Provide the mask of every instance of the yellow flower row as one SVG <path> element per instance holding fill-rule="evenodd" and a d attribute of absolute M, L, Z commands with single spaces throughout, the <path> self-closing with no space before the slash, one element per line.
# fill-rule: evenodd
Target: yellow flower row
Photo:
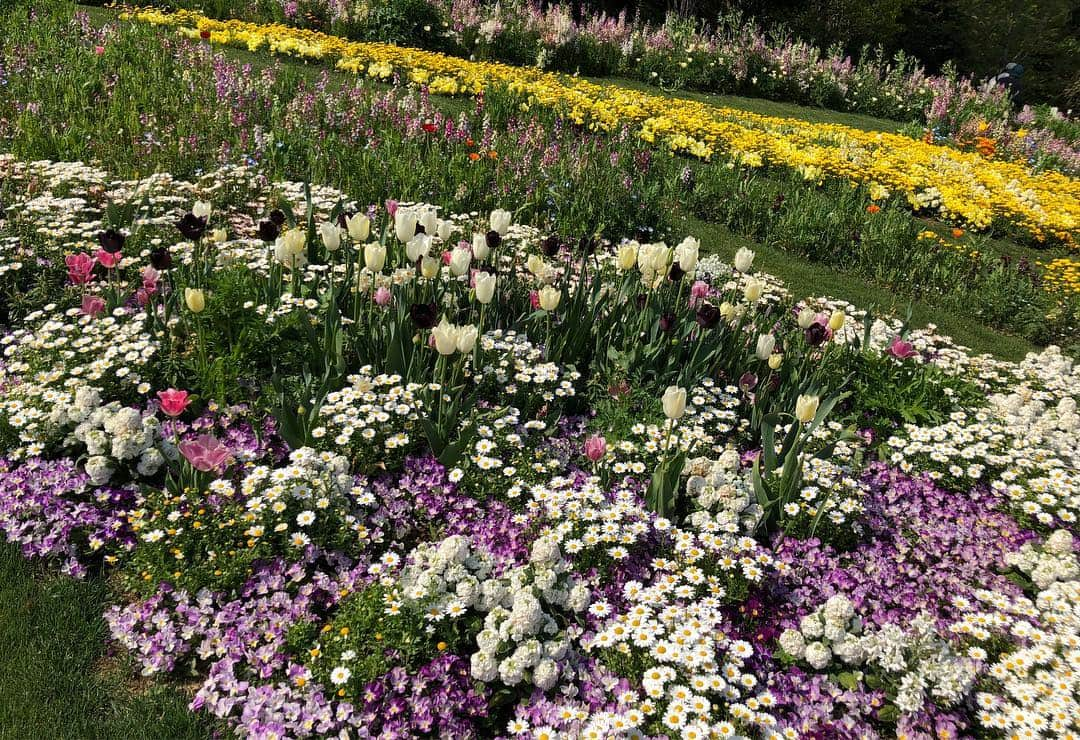
<path fill-rule="evenodd" d="M 1059 258 L 1047 263 L 1038 263 L 1044 268 L 1043 279 L 1045 288 L 1049 291 L 1061 293 L 1072 296 L 1080 296 L 1080 263 L 1068 258 Z"/>
<path fill-rule="evenodd" d="M 184 34 L 218 43 L 311 59 L 334 61 L 339 68 L 381 79 L 397 72 L 439 94 L 475 94 L 500 85 L 519 95 L 526 106 L 539 105 L 558 110 L 577 123 L 608 131 L 632 124 L 645 141 L 707 160 L 722 154 L 748 167 L 775 165 L 867 184 L 876 198 L 902 193 L 916 211 L 937 212 L 942 216 L 982 230 L 997 221 L 1025 230 L 1038 240 L 1054 239 L 1075 244 L 1080 235 L 1080 181 L 1056 172 L 1035 173 L 1018 163 L 984 160 L 981 156 L 895 134 L 862 131 L 844 126 L 773 117 L 609 85 L 596 84 L 573 77 L 496 63 L 474 62 L 441 54 L 380 43 L 356 42 L 323 33 L 284 26 L 213 20 L 189 10 L 170 13 L 142 8 L 127 15 L 142 22 L 178 27 Z"/>

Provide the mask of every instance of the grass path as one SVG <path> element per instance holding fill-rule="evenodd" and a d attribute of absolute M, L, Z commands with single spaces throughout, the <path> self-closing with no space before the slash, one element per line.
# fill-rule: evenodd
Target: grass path
<path fill-rule="evenodd" d="M 133 674 L 125 664 L 106 655 L 107 631 L 102 615 L 106 605 L 107 586 L 101 579 L 91 577 L 84 581 L 39 572 L 13 547 L 4 543 L 0 552 L 0 740 L 59 740 L 93 738 L 125 740 L 142 739 L 176 740 L 213 737 L 213 729 L 187 710 L 188 699 L 172 688 L 129 680 Z"/>

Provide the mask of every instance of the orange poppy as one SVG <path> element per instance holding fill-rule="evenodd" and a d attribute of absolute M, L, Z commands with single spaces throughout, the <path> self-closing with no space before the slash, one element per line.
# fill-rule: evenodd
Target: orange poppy
<path fill-rule="evenodd" d="M 471 161 L 476 161 L 480 159 L 480 155 L 479 154 L 475 152 L 471 152 L 468 156 Z"/>

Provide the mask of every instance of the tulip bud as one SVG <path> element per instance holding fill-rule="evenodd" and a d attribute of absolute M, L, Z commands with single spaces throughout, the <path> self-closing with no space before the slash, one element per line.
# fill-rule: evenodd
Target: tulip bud
<path fill-rule="evenodd" d="M 478 327 L 469 324 L 468 326 L 458 327 L 457 332 L 456 347 L 459 352 L 463 354 L 467 354 L 473 351 L 478 337 Z"/>
<path fill-rule="evenodd" d="M 634 241 L 620 246 L 617 253 L 617 265 L 619 270 L 626 271 L 634 268 L 637 261 L 638 251 L 638 246 Z"/>
<path fill-rule="evenodd" d="M 493 298 L 496 285 L 496 275 L 482 272 L 476 274 L 475 283 L 475 295 L 478 302 L 485 305 L 490 303 Z"/>
<path fill-rule="evenodd" d="M 227 232 L 225 228 L 217 228 L 212 231 L 210 237 L 211 241 L 215 243 L 224 243 L 227 239 Z"/>
<path fill-rule="evenodd" d="M 781 366 L 783 358 L 783 354 L 774 354 L 769 357 L 768 362 L 769 367 L 773 370 L 777 370 Z"/>
<path fill-rule="evenodd" d="M 486 235 L 478 232 L 473 234 L 472 243 L 472 249 L 474 257 L 480 261 L 486 260 L 490 253 L 490 249 L 488 245 Z"/>
<path fill-rule="evenodd" d="M 834 332 L 843 327 L 846 317 L 845 313 L 841 310 L 836 310 L 831 315 L 827 326 Z"/>
<path fill-rule="evenodd" d="M 734 266 L 737 271 L 741 273 L 746 273 L 750 268 L 755 256 L 755 252 L 745 247 L 739 249 L 736 253 L 734 259 Z"/>
<path fill-rule="evenodd" d="M 769 358 L 773 351 L 775 344 L 775 337 L 771 334 L 761 334 L 758 338 L 756 346 L 756 355 L 759 360 L 765 360 Z"/>
<path fill-rule="evenodd" d="M 192 313 L 197 314 L 203 312 L 205 308 L 205 295 L 203 289 L 189 288 L 185 288 L 185 302 L 188 308 Z"/>
<path fill-rule="evenodd" d="M 756 279 L 752 278 L 747 281 L 747 282 L 744 288 L 744 297 L 747 302 L 753 303 L 760 299 L 764 287 L 762 283 Z"/>
<path fill-rule="evenodd" d="M 327 222 L 321 225 L 319 229 L 321 239 L 326 249 L 330 252 L 337 251 L 341 245 L 341 230 L 334 224 Z"/>
<path fill-rule="evenodd" d="M 198 218 L 204 219 L 208 219 L 212 211 L 212 207 L 210 203 L 201 201 L 195 201 L 191 213 Z"/>
<path fill-rule="evenodd" d="M 818 396 L 814 396 L 800 395 L 796 403 L 795 415 L 799 422 L 806 424 L 812 421 L 816 415 L 819 405 L 820 400 Z"/>
<path fill-rule="evenodd" d="M 445 241 L 449 240 L 452 232 L 452 222 L 448 220 L 443 220 L 438 223 L 436 231 L 439 238 Z"/>
<path fill-rule="evenodd" d="M 399 241 L 404 242 L 411 240 L 416 233 L 416 226 L 418 221 L 416 213 L 412 209 L 406 208 L 398 208 L 394 215 L 395 231 L 395 235 Z"/>
<path fill-rule="evenodd" d="M 559 305 L 561 298 L 561 291 L 551 286 L 546 286 L 539 291 L 539 301 L 541 309 L 550 312 L 555 310 Z"/>
<path fill-rule="evenodd" d="M 360 213 L 346 218 L 346 226 L 350 237 L 353 241 L 358 243 L 367 240 L 370 234 L 370 218 L 365 214 Z"/>
<path fill-rule="evenodd" d="M 440 264 L 438 259 L 426 256 L 421 259 L 421 275 L 426 278 L 432 279 L 438 276 Z"/>
<path fill-rule="evenodd" d="M 496 209 L 491 212 L 489 220 L 490 228 L 501 236 L 505 236 L 509 228 L 512 218 L 512 214 L 508 211 L 500 209 Z"/>
<path fill-rule="evenodd" d="M 677 386 L 669 386 L 663 395 L 662 400 L 662 404 L 663 410 L 668 419 L 675 420 L 680 419 L 685 413 L 687 397 L 687 393 L 685 389 Z"/>
<path fill-rule="evenodd" d="M 386 248 L 380 244 L 376 243 L 365 244 L 364 251 L 365 267 L 372 272 L 380 272 L 385 264 L 386 256 Z"/>
<path fill-rule="evenodd" d="M 457 349 L 457 337 L 458 333 L 457 328 L 450 324 L 444 315 L 440 324 L 432 329 L 432 335 L 434 339 L 436 350 L 442 355 L 447 356 L 453 354 Z"/>
<path fill-rule="evenodd" d="M 470 249 L 455 248 L 451 253 L 449 264 L 451 274 L 456 277 L 464 275 L 468 270 L 472 255 Z"/>
<path fill-rule="evenodd" d="M 797 319 L 797 323 L 800 328 L 805 330 L 814 322 L 816 315 L 814 311 L 808 307 L 804 307 L 798 314 Z"/>

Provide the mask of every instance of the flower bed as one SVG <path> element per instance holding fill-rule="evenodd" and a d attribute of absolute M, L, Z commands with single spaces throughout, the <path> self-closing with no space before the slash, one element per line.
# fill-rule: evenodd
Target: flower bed
<path fill-rule="evenodd" d="M 224 719 L 240 736 L 833 737 L 1004 735 L 1063 737 L 1077 731 L 1074 604 L 1080 571 L 1072 536 L 1080 506 L 1080 368 L 1053 347 L 1018 364 L 971 355 L 946 338 L 827 298 L 795 298 L 744 250 L 724 264 L 691 236 L 676 243 L 561 239 L 520 223 L 510 211 L 455 213 L 421 202 L 356 203 L 334 188 L 267 179 L 256 167 L 226 167 L 190 180 L 161 175 L 124 182 L 86 165 L 2 159 L 6 191 L 0 238 L 16 233 L 35 255 L 17 270 L 30 298 L 13 306 L 0 346 L 0 531 L 24 551 L 74 575 L 109 573 L 114 603 L 105 616 L 113 638 L 138 672 L 162 681 L 193 678 L 191 709 Z"/>
<path fill-rule="evenodd" d="M 506 87 L 529 105 L 558 109 L 575 121 L 606 132 L 634 124 L 643 140 L 706 160 L 719 155 L 751 168 L 768 164 L 868 184 L 885 198 L 891 191 L 903 195 L 914 210 L 935 213 L 982 230 L 997 222 L 1024 232 L 1037 241 L 1076 241 L 1080 208 L 1077 180 L 1057 173 L 1033 173 L 1022 165 L 998 161 L 897 135 L 862 131 L 842 126 L 772 118 L 680 98 L 670 98 L 502 64 L 472 62 L 436 53 L 377 43 L 352 42 L 326 34 L 283 26 L 217 21 L 189 11 L 134 10 L 128 16 L 145 23 L 176 26 L 187 35 L 256 50 L 334 62 L 339 68 L 379 78 L 388 78 L 397 70 L 439 94 L 477 94 L 493 86 Z"/>

